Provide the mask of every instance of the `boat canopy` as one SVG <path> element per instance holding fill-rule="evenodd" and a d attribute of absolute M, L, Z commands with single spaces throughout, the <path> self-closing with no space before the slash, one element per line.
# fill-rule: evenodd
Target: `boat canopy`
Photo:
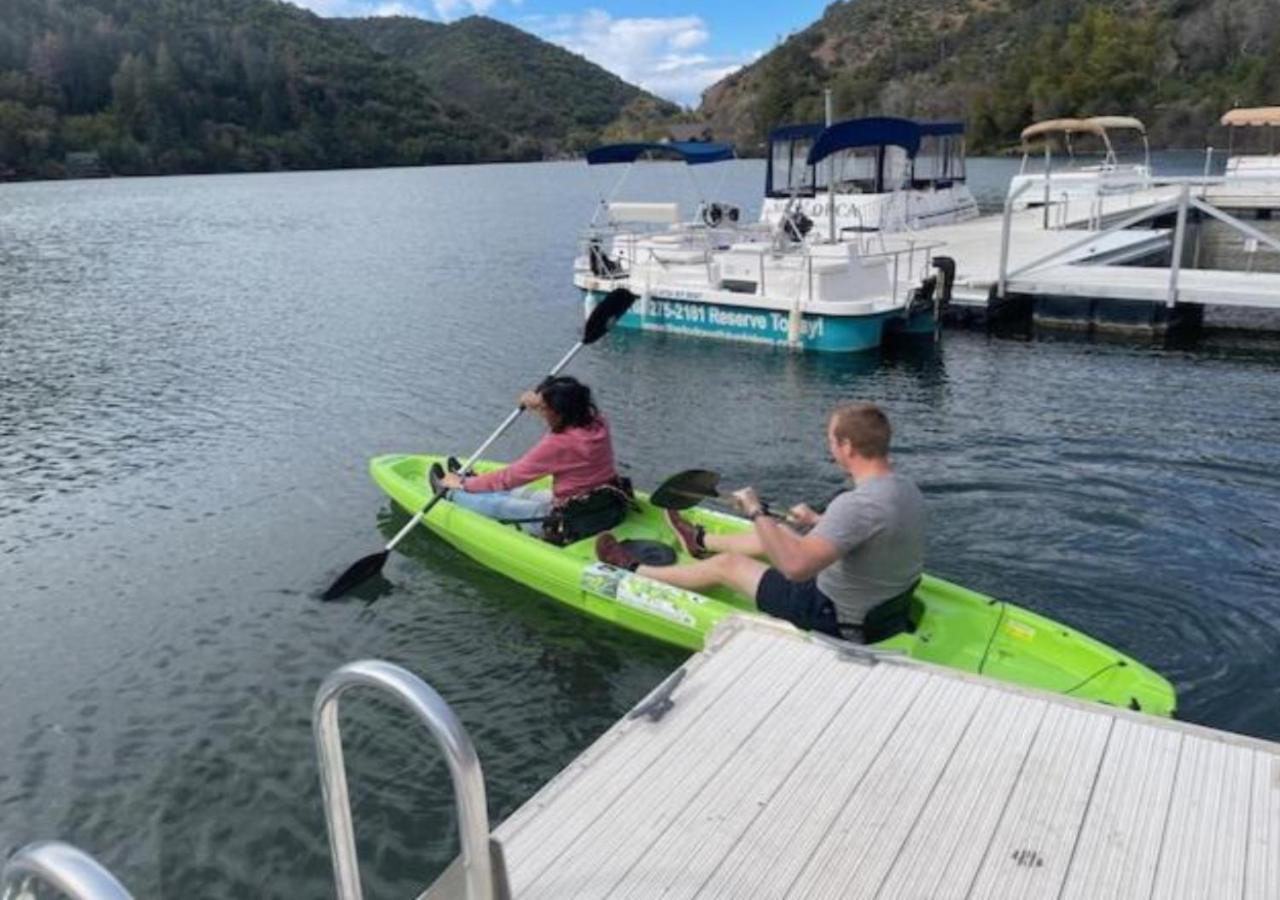
<path fill-rule="evenodd" d="M 911 120 L 886 117 L 872 117 L 835 123 L 821 133 L 810 150 L 807 161 L 809 165 L 815 165 L 830 156 L 843 150 L 865 147 L 897 146 L 903 148 L 913 158 L 920 146 L 921 127 Z"/>
<path fill-rule="evenodd" d="M 1107 115 L 1109 116 L 1095 116 L 1085 120 L 1106 129 L 1113 130 L 1125 129 L 1130 130 L 1135 130 L 1145 135 L 1145 125 L 1136 117 Z"/>
<path fill-rule="evenodd" d="M 1255 107 L 1253 108 L 1234 108 L 1225 113 L 1220 120 L 1220 125 L 1232 127 L 1257 127 L 1280 126 L 1280 107 Z"/>
<path fill-rule="evenodd" d="M 960 122 L 918 123 L 908 119 L 889 117 L 873 117 L 843 121 L 828 127 L 813 123 L 782 126 L 770 132 L 766 194 L 771 197 L 810 196 L 827 187 L 828 179 L 833 177 L 838 190 L 881 194 L 909 182 L 915 187 L 945 187 L 964 178 L 964 124 Z"/>
<path fill-rule="evenodd" d="M 961 121 L 952 121 L 948 122 L 924 122 L 918 123 L 922 137 L 927 136 L 956 135 L 963 135 L 965 131 L 965 123 Z"/>
<path fill-rule="evenodd" d="M 1035 123 L 1023 129 L 1021 133 L 1021 140 L 1025 143 L 1040 137 L 1051 134 L 1063 134 L 1086 133 L 1105 137 L 1106 130 L 1104 126 L 1090 119 L 1068 118 L 1058 118 Z"/>
<path fill-rule="evenodd" d="M 594 148 L 587 153 L 586 160 L 589 165 L 631 163 L 648 153 L 678 159 L 689 165 L 705 164 L 731 159 L 735 156 L 732 148 L 729 144 L 691 141 L 681 142 L 641 142 L 612 144 Z"/>

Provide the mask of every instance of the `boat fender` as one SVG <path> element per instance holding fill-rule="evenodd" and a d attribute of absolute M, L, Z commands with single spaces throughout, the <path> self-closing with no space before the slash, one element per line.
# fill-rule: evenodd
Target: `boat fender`
<path fill-rule="evenodd" d="M 938 270 L 941 277 L 940 290 L 938 296 L 940 306 L 944 309 L 949 306 L 956 273 L 956 264 L 954 259 L 948 256 L 940 255 L 932 257 L 932 266 Z"/>

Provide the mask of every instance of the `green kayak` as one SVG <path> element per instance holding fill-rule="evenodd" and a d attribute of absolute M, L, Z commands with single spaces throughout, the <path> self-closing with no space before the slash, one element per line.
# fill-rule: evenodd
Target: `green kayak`
<path fill-rule="evenodd" d="M 880 642 L 876 647 L 901 651 L 914 658 L 1023 685 L 1166 716 L 1174 714 L 1176 693 L 1166 679 L 1135 660 L 1075 630 L 1034 613 L 925 574 L 916 592 L 912 615 L 916 630 Z M 596 561 L 593 539 L 559 547 L 443 500 L 423 519 L 426 526 L 473 560 L 580 611 L 649 637 L 696 651 L 719 620 L 734 614 L 761 615 L 747 599 L 723 588 L 701 594 L 673 587 Z M 444 458 L 421 455 L 385 455 L 370 462 L 372 478 L 403 509 L 417 513 L 432 496 L 425 476 L 429 465 Z M 656 540 L 683 552 L 657 509 L 640 496 L 641 512 L 634 512 L 613 532 L 621 539 Z M 748 520 L 705 509 L 691 509 L 684 514 L 713 533 L 732 533 L 751 528 Z M 478 463 L 481 472 L 503 467 L 497 463 Z"/>

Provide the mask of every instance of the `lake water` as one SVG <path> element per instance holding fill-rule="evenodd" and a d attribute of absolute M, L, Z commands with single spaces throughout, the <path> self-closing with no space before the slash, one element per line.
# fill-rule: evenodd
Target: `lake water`
<path fill-rule="evenodd" d="M 331 896 L 329 860 L 309 726 L 310 701 L 323 675 L 362 656 L 390 659 L 424 676 L 454 705 L 475 739 L 488 779 L 492 817 L 501 821 L 681 661 L 682 653 L 569 613 L 418 532 L 387 565 L 390 588 L 375 602 L 318 603 L 314 597 L 344 565 L 377 548 L 403 521 L 366 476 L 366 459 L 379 452 L 471 450 L 576 338 L 582 312 L 568 272 L 577 232 L 609 182 L 576 163 L 3 185 L 0 201 L 0 852 L 37 838 L 65 838 L 98 856 L 140 897 Z M 885 404 L 897 426 L 896 459 L 925 489 L 931 518 L 928 566 L 935 573 L 1066 621 L 1138 657 L 1175 681 L 1185 719 L 1280 740 L 1280 556 L 1280 347 L 1266 342 L 1206 342 L 1192 348 L 1002 338 L 948 331 L 939 350 L 916 355 L 831 358 L 661 336 L 617 334 L 582 353 L 571 370 L 592 384 L 614 424 L 620 459 L 641 487 L 694 465 L 720 469 L 727 484 L 753 483 L 778 500 L 825 497 L 839 482 L 824 453 L 823 414 L 836 402 L 860 398 Z M 343 713 L 362 862 L 369 896 L 404 896 L 426 884 L 455 853 L 450 786 L 438 755 L 395 709 L 354 695 Z M 701 182 L 754 214 L 762 164 L 742 161 Z M 999 200 L 1011 163 L 974 160 L 971 180 L 988 205 Z M 682 168 L 658 165 L 631 179 L 637 196 L 674 184 L 693 196 Z M 516 455 L 539 431 L 524 421 L 493 452 Z"/>

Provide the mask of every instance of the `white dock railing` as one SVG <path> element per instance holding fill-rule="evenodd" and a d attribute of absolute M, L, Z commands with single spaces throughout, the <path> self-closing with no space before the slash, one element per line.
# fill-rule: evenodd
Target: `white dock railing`
<path fill-rule="evenodd" d="M 1219 221 L 1243 235 L 1248 240 L 1280 253 L 1280 240 L 1226 212 L 1208 200 L 1208 188 L 1225 186 L 1229 182 L 1225 178 L 1190 176 L 1151 179 L 1153 188 L 1178 188 L 1175 197 L 1148 205 L 1104 228 L 1100 226 L 1104 219 L 1101 194 L 1080 239 L 1021 265 L 1010 271 L 1009 258 L 1013 227 L 1013 203 L 1031 183 L 1025 183 L 1006 197 L 1002 219 L 1001 248 L 996 294 L 1001 298 L 1007 297 L 1009 280 L 1043 268 L 1054 261 L 1071 256 L 1101 238 L 1118 233 L 1165 214 L 1176 214 L 1165 304 L 1172 308 L 1178 301 L 1178 285 L 1184 252 L 1189 211 L 1193 210 Z M 1230 179 L 1230 185 L 1252 182 L 1277 183 L 1277 178 L 1266 176 L 1241 176 Z M 1206 171 L 1210 164 L 1211 148 L 1206 155 Z M 1200 188 L 1197 196 L 1193 188 Z"/>
<path fill-rule="evenodd" d="M 15 900 L 34 896 L 32 890 L 35 883 L 42 883 L 54 888 L 72 900 L 132 900 L 131 895 L 117 879 L 91 856 L 68 844 L 56 841 L 45 841 L 27 845 L 11 856 L 0 873 L 0 900 Z"/>
<path fill-rule="evenodd" d="M 465 728 L 444 699 L 421 679 L 399 666 L 376 660 L 363 660 L 340 667 L 323 680 L 313 703 L 313 725 L 338 896 L 342 900 L 360 900 L 362 895 L 338 718 L 339 698 L 355 686 L 373 687 L 393 696 L 424 724 L 443 752 L 453 783 L 461 850 L 465 900 L 501 900 L 510 896 L 500 848 L 490 839 L 485 785 L 480 762 Z"/>

